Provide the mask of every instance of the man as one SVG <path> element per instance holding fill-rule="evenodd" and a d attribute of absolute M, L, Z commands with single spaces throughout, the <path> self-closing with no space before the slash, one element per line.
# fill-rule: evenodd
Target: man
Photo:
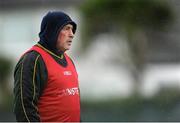
<path fill-rule="evenodd" d="M 26 52 L 23 54 L 16 66 L 14 73 L 14 111 L 17 121 L 38 122 L 40 121 L 45 122 L 80 122 L 80 100 L 78 82 L 78 76 L 74 65 L 72 61 L 65 52 L 70 49 L 71 45 L 76 29 L 76 24 L 66 13 L 56 11 L 47 13 L 44 17 L 41 24 L 41 30 L 39 34 L 40 40 L 39 42 Z"/>

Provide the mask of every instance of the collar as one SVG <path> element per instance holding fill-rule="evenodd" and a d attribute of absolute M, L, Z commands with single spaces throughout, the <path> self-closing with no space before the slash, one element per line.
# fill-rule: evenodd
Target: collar
<path fill-rule="evenodd" d="M 50 54 L 60 59 L 63 59 L 64 58 L 63 54 L 64 53 L 60 54 L 60 56 L 59 56 L 47 49 L 41 45 L 42 44 L 37 43 L 37 46 L 41 48 Z"/>

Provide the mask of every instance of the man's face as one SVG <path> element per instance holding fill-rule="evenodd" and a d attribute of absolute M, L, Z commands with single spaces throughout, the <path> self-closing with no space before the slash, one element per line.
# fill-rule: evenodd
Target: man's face
<path fill-rule="evenodd" d="M 61 31 L 59 33 L 56 46 L 58 50 L 60 50 L 64 52 L 67 50 L 69 50 L 72 42 L 72 40 L 74 36 L 73 31 L 72 32 L 73 26 L 70 24 L 66 24 L 68 25 L 65 25 Z"/>

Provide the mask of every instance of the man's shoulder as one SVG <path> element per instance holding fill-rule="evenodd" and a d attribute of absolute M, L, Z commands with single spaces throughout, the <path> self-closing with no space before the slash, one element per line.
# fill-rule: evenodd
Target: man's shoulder
<path fill-rule="evenodd" d="M 17 63 L 15 69 L 16 72 L 17 70 L 22 68 L 22 66 L 25 68 L 32 68 L 33 67 L 36 60 L 37 60 L 37 63 L 41 63 L 42 62 L 41 58 L 42 59 L 38 52 L 34 51 L 30 51 L 26 52 L 20 57 L 18 62 Z"/>
<path fill-rule="evenodd" d="M 40 54 L 36 51 L 32 50 L 30 51 L 29 51 L 25 53 L 21 56 L 20 60 L 22 60 L 25 62 L 30 61 L 35 61 L 39 56 L 41 58 Z M 23 59 L 24 59 L 25 60 L 23 60 Z"/>

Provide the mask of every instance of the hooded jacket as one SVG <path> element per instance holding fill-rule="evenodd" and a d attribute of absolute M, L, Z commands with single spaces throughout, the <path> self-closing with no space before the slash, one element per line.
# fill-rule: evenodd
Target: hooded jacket
<path fill-rule="evenodd" d="M 43 60 L 41 56 L 38 52 L 34 51 L 27 51 L 22 55 L 15 68 L 14 73 L 14 112 L 17 121 L 26 122 L 39 122 L 40 118 L 37 106 L 38 102 L 39 99 L 42 94 L 43 91 L 46 86 L 48 77 L 47 73 L 47 69 Z M 39 41 L 37 45 L 38 46 L 39 46 L 49 53 L 58 64 L 64 66 L 62 67 L 67 67 L 67 62 L 65 58 L 66 57 L 60 58 L 65 54 L 61 51 L 58 51 L 56 47 L 57 38 L 59 33 L 64 26 L 68 24 L 74 25 L 73 26 L 73 33 L 75 33 L 76 29 L 76 23 L 73 21 L 71 19 L 68 15 L 62 12 L 56 11 L 52 12 L 50 12 L 45 15 L 41 23 L 41 29 L 39 35 L 40 40 Z"/>
<path fill-rule="evenodd" d="M 73 33 L 77 32 L 76 31 L 76 27 L 77 27 L 75 22 L 72 21 L 70 17 L 66 14 L 62 12 L 50 12 L 46 15 L 45 15 L 42 21 L 41 26 L 41 30 L 39 34 L 40 39 L 39 44 L 43 45 L 46 48 L 56 54 L 59 54 L 59 52 L 56 47 L 56 43 L 57 41 L 58 35 L 60 31 L 65 25 L 69 24 L 73 25 Z"/>

